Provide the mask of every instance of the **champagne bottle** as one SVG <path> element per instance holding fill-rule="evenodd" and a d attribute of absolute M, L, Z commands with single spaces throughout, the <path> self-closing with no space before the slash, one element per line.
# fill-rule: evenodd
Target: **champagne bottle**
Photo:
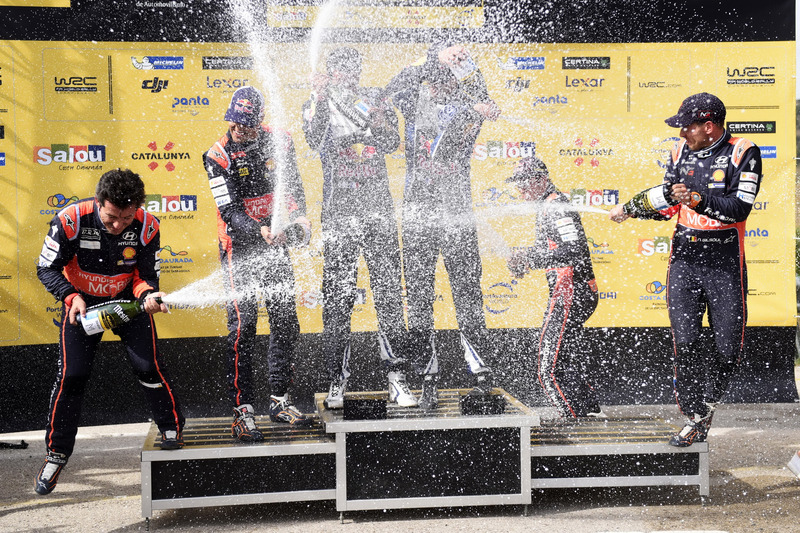
<path fill-rule="evenodd" d="M 128 322 L 133 318 L 144 311 L 143 305 L 139 301 L 115 300 L 106 303 L 97 305 L 87 308 L 85 318 L 78 314 L 77 319 L 82 325 L 85 331 L 88 335 L 92 335 L 115 328 Z M 162 302 L 160 297 L 154 297 L 160 305 Z"/>
<path fill-rule="evenodd" d="M 623 207 L 623 212 L 628 215 L 634 217 L 642 215 L 653 214 L 677 204 L 677 201 L 673 200 L 670 194 L 670 186 L 667 182 L 662 184 L 645 190 L 637 194 L 628 202 Z"/>

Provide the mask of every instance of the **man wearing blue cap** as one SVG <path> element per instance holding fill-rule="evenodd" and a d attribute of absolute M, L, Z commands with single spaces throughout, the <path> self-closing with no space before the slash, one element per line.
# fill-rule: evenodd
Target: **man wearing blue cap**
<path fill-rule="evenodd" d="M 664 121 L 670 126 L 680 128 L 680 140 L 673 148 L 663 182 L 634 196 L 628 203 L 614 207 L 610 213 L 611 219 L 619 223 L 630 217 L 660 220 L 666 220 L 677 214 L 678 220 L 673 238 L 667 280 L 667 302 L 674 345 L 674 385 L 677 403 L 688 420 L 683 429 L 671 438 L 669 445 L 683 447 L 706 440 L 716 405 L 722 400 L 742 352 L 747 314 L 746 302 L 747 282 L 744 248 L 745 224 L 759 190 L 762 176 L 761 154 L 758 146 L 746 139 L 733 137 L 724 127 L 726 109 L 720 98 L 708 93 L 699 93 L 686 98 L 675 115 Z M 716 349 L 708 353 L 700 341 L 702 318 L 707 309 Z"/>
<path fill-rule="evenodd" d="M 291 403 L 288 393 L 292 372 L 292 355 L 300 330 L 296 309 L 293 270 L 287 246 L 308 242 L 311 225 L 305 215 L 305 195 L 297 168 L 294 145 L 289 133 L 261 125 L 264 115 L 264 98 L 256 88 L 245 86 L 234 93 L 224 118 L 228 123 L 228 130 L 203 156 L 211 190 L 218 209 L 218 237 L 224 284 L 229 292 L 227 353 L 229 394 L 234 406 L 233 436 L 242 441 L 258 441 L 264 438 L 255 423 L 252 401 L 252 359 L 257 350 L 256 335 L 258 312 L 257 290 L 262 294 L 268 314 L 270 327 L 268 356 L 270 395 L 269 415 L 272 421 L 300 425 L 307 425 L 311 421 Z M 284 191 L 279 198 L 276 191 Z"/>

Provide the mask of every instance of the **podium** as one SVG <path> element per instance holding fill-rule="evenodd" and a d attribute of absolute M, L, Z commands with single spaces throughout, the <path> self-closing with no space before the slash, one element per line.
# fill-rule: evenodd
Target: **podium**
<path fill-rule="evenodd" d="M 503 414 L 463 415 L 458 402 L 468 389 L 441 389 L 439 408 L 431 411 L 387 405 L 380 417 L 347 418 L 344 411 L 324 408 L 325 393 L 315 395 L 317 410 L 309 427 L 297 428 L 272 422 L 266 417 L 256 417 L 265 439 L 258 443 L 240 443 L 230 435 L 231 418 L 188 419 L 184 431 L 185 448 L 165 452 L 156 445 L 161 436 L 153 424 L 141 452 L 142 514 L 148 521 L 156 510 L 214 506 L 324 500 L 335 501 L 337 511 L 461 506 L 531 504 L 533 489 L 589 487 L 697 485 L 701 497 L 709 494 L 708 443 L 698 443 L 686 448 L 671 447 L 666 442 L 680 429 L 655 418 L 629 417 L 578 420 L 556 425 L 542 425 L 538 413 L 496 387 L 491 393 L 504 398 L 506 406 Z M 347 393 L 345 399 L 385 400 L 386 392 Z"/>

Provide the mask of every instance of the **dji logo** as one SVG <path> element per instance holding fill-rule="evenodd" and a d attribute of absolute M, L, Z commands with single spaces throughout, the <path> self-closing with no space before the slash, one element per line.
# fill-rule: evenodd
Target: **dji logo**
<path fill-rule="evenodd" d="M 157 93 L 168 88 L 168 80 L 160 80 L 157 76 L 152 80 L 144 80 L 142 84 L 142 89 L 150 90 L 153 93 Z"/>

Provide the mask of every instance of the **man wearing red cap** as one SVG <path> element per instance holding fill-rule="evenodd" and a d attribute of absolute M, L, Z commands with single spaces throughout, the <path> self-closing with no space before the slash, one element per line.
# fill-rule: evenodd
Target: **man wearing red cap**
<path fill-rule="evenodd" d="M 508 182 L 515 183 L 525 201 L 540 203 L 541 209 L 537 216 L 534 247 L 516 250 L 508 261 L 508 267 L 518 279 L 531 270 L 544 269 L 549 288 L 549 299 L 541 330 L 537 362 L 538 379 L 547 396 L 564 419 L 602 415 L 598 399 L 588 377 L 587 354 L 583 352 L 581 344 L 583 325 L 595 311 L 598 303 L 598 291 L 585 233 L 578 213 L 567 209 L 570 204 L 569 198 L 558 190 L 551 180 L 545 163 L 535 156 L 520 160 Z"/>
<path fill-rule="evenodd" d="M 663 183 L 638 194 L 626 204 L 614 207 L 609 216 L 620 223 L 630 217 L 666 220 L 677 214 L 678 220 L 673 239 L 667 279 L 667 301 L 674 346 L 674 384 L 677 403 L 688 420 L 682 430 L 671 438 L 670 445 L 683 447 L 706 440 L 716 404 L 722 400 L 741 355 L 747 314 L 746 302 L 747 282 L 744 249 L 745 224 L 759 189 L 762 176 L 761 154 L 758 146 L 746 139 L 732 137 L 724 127 L 726 108 L 720 99 L 708 93 L 698 93 L 684 100 L 677 114 L 664 121 L 670 126 L 680 128 L 680 140 L 673 148 Z M 699 341 L 703 315 L 707 309 L 716 349 L 709 354 Z"/>
<path fill-rule="evenodd" d="M 310 234 L 310 223 L 305 216 L 305 195 L 296 164 L 294 144 L 288 133 L 261 125 L 264 115 L 264 98 L 254 87 L 246 86 L 236 90 L 224 118 L 228 123 L 228 130 L 203 156 L 211 190 L 218 209 L 218 239 L 224 284 L 229 292 L 227 353 L 229 394 L 234 407 L 232 435 L 242 441 L 258 441 L 264 438 L 255 423 L 252 401 L 252 359 L 257 351 L 256 334 L 258 311 L 257 290 L 262 294 L 268 314 L 270 326 L 268 356 L 270 395 L 269 415 L 272 421 L 300 425 L 307 425 L 311 421 L 291 403 L 288 393 L 292 370 L 292 355 L 300 330 L 296 309 L 293 271 L 287 245 L 306 243 Z M 280 199 L 275 193 L 284 191 Z"/>

